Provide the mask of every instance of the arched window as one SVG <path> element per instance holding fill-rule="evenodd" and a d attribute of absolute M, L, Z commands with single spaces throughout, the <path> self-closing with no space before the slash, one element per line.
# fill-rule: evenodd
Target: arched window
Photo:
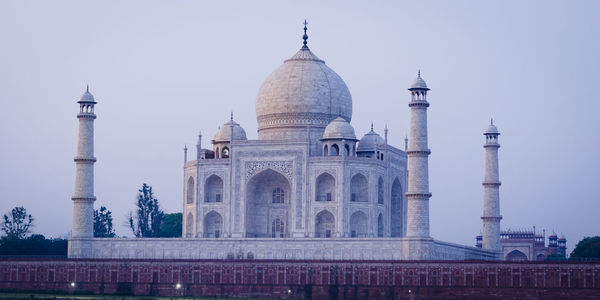
<path fill-rule="evenodd" d="M 328 146 L 326 145 L 324 146 L 324 150 L 323 154 L 324 156 L 328 156 Z"/>
<path fill-rule="evenodd" d="M 350 148 L 348 144 L 345 144 L 344 146 L 345 150 L 345 154 L 346 156 L 350 156 Z"/>
<path fill-rule="evenodd" d="M 186 199 L 186 203 L 189 204 L 195 203 L 194 202 L 194 178 L 190 176 L 187 183 Z"/>
<path fill-rule="evenodd" d="M 282 188 L 278 187 L 274 189 L 272 193 L 272 203 L 284 203 L 284 191 Z"/>
<path fill-rule="evenodd" d="M 272 237 L 284 237 L 284 223 L 281 219 L 277 218 L 272 221 L 272 228 L 271 233 L 272 231 Z"/>
<path fill-rule="evenodd" d="M 221 156 L 223 158 L 229 158 L 229 149 L 226 147 L 222 149 Z"/>
<path fill-rule="evenodd" d="M 384 186 L 383 179 L 380 177 L 378 181 L 378 204 L 384 204 L 384 189 L 383 184 Z"/>

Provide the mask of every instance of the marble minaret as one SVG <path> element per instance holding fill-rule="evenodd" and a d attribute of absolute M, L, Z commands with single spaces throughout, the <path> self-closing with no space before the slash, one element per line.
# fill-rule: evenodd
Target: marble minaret
<path fill-rule="evenodd" d="M 427 101 L 427 91 L 429 90 L 424 80 L 420 77 L 420 70 L 418 76 L 409 89 L 412 96 L 409 106 L 411 110 L 409 139 L 410 143 L 406 152 L 408 156 L 408 185 L 406 195 L 408 203 L 407 206 L 407 227 L 406 236 L 413 237 L 429 238 L 429 199 L 432 195 L 429 191 L 428 178 L 428 157 L 430 153 L 428 146 L 427 121 L 427 109 L 430 105 Z"/>
<path fill-rule="evenodd" d="M 501 251 L 500 236 L 500 222 L 502 218 L 500 214 L 500 207 L 499 188 L 501 184 L 499 180 L 498 153 L 499 146 L 498 141 L 498 137 L 500 134 L 497 129 L 492 120 L 485 133 L 484 133 L 486 141 L 484 145 L 486 154 L 485 167 L 485 175 L 483 184 L 484 188 L 484 193 L 483 214 L 481 218 L 483 223 L 482 238 L 482 248 L 499 252 Z"/>
<path fill-rule="evenodd" d="M 76 173 L 74 193 L 72 197 L 73 203 L 73 216 L 72 237 L 69 241 L 69 250 L 68 254 L 70 258 L 85 257 L 89 257 L 91 250 L 91 243 L 90 239 L 93 238 L 93 225 L 94 221 L 93 216 L 94 209 L 93 204 L 96 199 L 94 195 L 94 164 L 96 160 L 93 149 L 93 124 L 96 117 L 94 113 L 94 105 L 97 103 L 87 87 L 86 91 L 78 102 L 80 105 L 80 111 L 77 116 L 79 123 L 79 127 L 77 153 L 74 159 L 76 166 Z"/>

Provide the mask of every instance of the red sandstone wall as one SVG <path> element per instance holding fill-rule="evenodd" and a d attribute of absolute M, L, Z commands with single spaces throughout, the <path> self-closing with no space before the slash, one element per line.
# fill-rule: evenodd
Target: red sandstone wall
<path fill-rule="evenodd" d="M 36 290 L 61 291 L 70 293 L 121 294 L 179 296 L 281 298 L 306 299 L 407 299 L 420 298 L 443 299 L 451 297 L 464 298 L 495 298 L 518 297 L 524 299 L 553 298 L 600 299 L 600 263 L 474 262 L 344 261 L 277 261 L 255 260 L 72 260 L 0 260 L 0 291 L 32 291 Z M 175 288 L 178 282 L 182 288 Z"/>

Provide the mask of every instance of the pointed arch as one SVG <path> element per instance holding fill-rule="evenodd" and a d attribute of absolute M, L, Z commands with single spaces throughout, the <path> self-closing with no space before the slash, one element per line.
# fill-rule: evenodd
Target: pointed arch
<path fill-rule="evenodd" d="M 223 220 L 221 215 L 215 211 L 212 211 L 205 215 L 204 220 L 204 237 L 217 238 L 221 237 L 223 228 Z"/>
<path fill-rule="evenodd" d="M 377 188 L 378 194 L 378 204 L 384 204 L 384 182 L 382 177 L 379 177 L 378 182 L 378 190 Z"/>
<path fill-rule="evenodd" d="M 383 220 L 383 216 L 381 213 L 378 215 L 377 228 L 377 237 L 383 237 L 384 235 L 384 227 Z"/>
<path fill-rule="evenodd" d="M 186 231 L 186 237 L 191 238 L 189 237 L 193 237 L 194 218 L 192 213 L 190 212 L 189 212 L 186 217 L 186 223 L 185 221 Z"/>
<path fill-rule="evenodd" d="M 356 211 L 358 212 L 353 213 L 350 218 L 350 237 L 367 237 L 368 232 L 367 229 L 368 220 L 367 216 L 364 212 L 360 211 Z"/>
<path fill-rule="evenodd" d="M 511 261 L 527 261 L 528 259 L 527 255 L 522 252 L 518 250 L 513 250 L 506 255 L 506 259 L 504 260 Z"/>
<path fill-rule="evenodd" d="M 333 214 L 327 210 L 323 210 L 317 214 L 315 218 L 315 237 L 320 238 L 328 238 L 333 236 L 335 232 L 335 218 Z"/>
<path fill-rule="evenodd" d="M 211 175 L 206 179 L 205 186 L 205 202 L 222 202 L 223 190 L 223 181 L 220 176 L 215 175 Z"/>
<path fill-rule="evenodd" d="M 337 144 L 333 144 L 332 146 L 331 144 L 330 153 L 328 153 L 332 156 L 339 156 L 340 152 L 339 146 Z"/>
<path fill-rule="evenodd" d="M 187 182 L 186 195 L 186 202 L 187 204 L 191 204 L 194 203 L 194 199 L 195 183 L 194 178 L 191 176 L 190 176 Z"/>
<path fill-rule="evenodd" d="M 278 172 L 269 168 L 253 176 L 247 183 L 245 197 L 246 214 L 245 219 L 245 227 L 246 237 L 286 237 L 289 233 L 289 213 L 291 202 L 291 186 L 288 180 L 285 176 Z"/>
<path fill-rule="evenodd" d="M 368 202 L 368 182 L 366 177 L 359 173 L 352 177 L 350 184 L 351 194 L 351 202 Z"/>
<path fill-rule="evenodd" d="M 315 200 L 318 201 L 334 201 L 335 197 L 335 178 L 330 174 L 325 172 L 319 175 L 316 180 L 316 186 L 315 193 L 316 191 Z"/>
<path fill-rule="evenodd" d="M 403 206 L 402 191 L 402 187 L 400 181 L 398 177 L 396 177 L 393 182 L 391 190 L 390 216 L 390 233 L 391 237 L 402 237 L 403 219 L 403 212 L 402 208 Z"/>
<path fill-rule="evenodd" d="M 350 148 L 348 144 L 345 144 L 344 146 L 345 152 L 345 156 L 349 156 L 351 155 L 350 150 Z"/>
<path fill-rule="evenodd" d="M 328 156 L 329 152 L 328 154 L 328 145 L 325 145 L 324 148 L 323 154 L 324 156 Z"/>

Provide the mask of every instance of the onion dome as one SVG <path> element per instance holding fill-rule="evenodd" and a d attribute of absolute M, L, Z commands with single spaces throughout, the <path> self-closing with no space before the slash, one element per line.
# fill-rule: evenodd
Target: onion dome
<path fill-rule="evenodd" d="M 559 236 L 558 241 L 566 241 L 566 240 L 565 236 L 561 233 L 560 238 Z"/>
<path fill-rule="evenodd" d="M 415 80 L 414 80 L 409 89 L 409 90 L 418 89 L 429 90 L 429 89 L 426 84 L 426 82 L 422 79 L 420 74 L 420 70 L 419 69 L 418 76 Z"/>
<path fill-rule="evenodd" d="M 322 140 L 338 139 L 353 140 L 357 140 L 354 129 L 351 124 L 341 117 L 338 117 L 330 122 L 328 126 L 326 127 L 323 135 Z"/>
<path fill-rule="evenodd" d="M 553 231 L 552 232 L 549 236 L 549 238 L 557 238 L 557 234 Z"/>
<path fill-rule="evenodd" d="M 356 151 L 358 152 L 369 151 L 375 151 L 375 147 L 376 143 L 379 147 L 380 146 L 385 144 L 385 140 L 378 134 L 374 132 L 372 126 L 371 127 L 371 131 L 364 135 L 360 140 Z"/>
<path fill-rule="evenodd" d="M 264 135 L 263 131 L 274 129 L 284 132 L 298 128 L 306 128 L 307 125 L 324 128 L 339 115 L 349 122 L 352 116 L 352 99 L 348 88 L 340 76 L 327 66 L 324 61 L 318 58 L 306 45 L 307 36 L 305 26 L 304 46 L 289 59 L 285 60 L 283 64 L 269 75 L 260 87 L 256 102 L 256 114 L 258 126 L 259 139 Z"/>
<path fill-rule="evenodd" d="M 234 140 L 247 140 L 246 133 L 244 129 L 238 123 L 233 120 L 233 116 L 232 114 L 230 121 L 224 124 L 219 129 L 215 135 L 212 143 L 224 142 L 228 142 Z"/>
<path fill-rule="evenodd" d="M 86 92 L 83 94 L 78 102 L 79 103 L 85 102 L 92 103 L 96 103 L 94 97 L 89 91 L 89 84 L 86 88 Z"/>

